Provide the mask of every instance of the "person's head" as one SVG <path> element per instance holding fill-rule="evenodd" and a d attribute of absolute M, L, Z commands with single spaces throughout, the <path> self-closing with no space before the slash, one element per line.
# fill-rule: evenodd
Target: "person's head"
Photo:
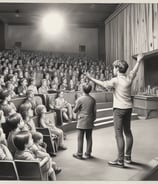
<path fill-rule="evenodd" d="M 34 92 L 31 90 L 27 90 L 26 94 L 26 98 L 33 98 L 34 96 Z"/>
<path fill-rule="evenodd" d="M 27 82 L 26 78 L 22 78 L 21 80 L 20 78 L 20 85 L 23 86 L 27 86 Z"/>
<path fill-rule="evenodd" d="M 115 60 L 113 64 L 113 73 L 115 77 L 118 73 L 124 73 L 122 74 L 126 73 L 126 72 L 128 68 L 128 63 L 126 61 L 122 60 Z"/>
<path fill-rule="evenodd" d="M 36 116 L 41 116 L 41 115 L 46 113 L 47 111 L 45 106 L 41 104 L 42 105 L 38 105 L 35 110 L 35 113 L 38 115 Z"/>
<path fill-rule="evenodd" d="M 43 143 L 43 134 L 42 134 L 39 132 L 33 132 L 32 135 L 33 142 L 36 144 L 39 144 Z"/>
<path fill-rule="evenodd" d="M 34 78 L 31 78 L 30 81 L 30 85 L 36 85 L 36 82 Z"/>
<path fill-rule="evenodd" d="M 63 91 L 59 91 L 57 95 L 57 97 L 59 97 L 63 98 L 64 96 L 64 92 Z"/>
<path fill-rule="evenodd" d="M 18 133 L 17 133 L 14 138 L 14 140 L 13 138 L 14 144 L 18 150 L 23 151 L 27 148 L 29 148 L 33 145 L 33 141 L 31 133 L 27 131 L 22 131 Z"/>
<path fill-rule="evenodd" d="M 82 85 L 82 90 L 85 94 L 89 94 L 91 92 L 92 88 L 93 87 L 89 84 L 86 84 L 86 83 Z"/>
<path fill-rule="evenodd" d="M 13 131 L 18 128 L 20 129 L 24 127 L 24 122 L 23 122 L 20 114 L 19 113 L 16 113 L 9 115 L 6 120 L 6 123 L 11 132 L 12 129 Z"/>
<path fill-rule="evenodd" d="M 14 86 L 12 82 L 11 81 L 7 81 L 6 84 L 6 88 L 11 91 L 14 90 Z"/>
<path fill-rule="evenodd" d="M 41 83 L 43 87 L 44 86 L 47 86 L 47 80 L 46 79 L 42 79 Z"/>
<path fill-rule="evenodd" d="M 33 113 L 32 106 L 30 102 L 26 102 L 22 104 L 21 105 L 19 111 L 22 116 L 22 117 L 24 120 L 28 117 L 31 118 L 29 117 L 33 117 Z"/>
<path fill-rule="evenodd" d="M 7 90 L 2 90 L 0 93 L 0 99 L 4 101 L 5 100 L 10 101 L 11 99 L 11 95 L 10 90 L 6 89 Z"/>

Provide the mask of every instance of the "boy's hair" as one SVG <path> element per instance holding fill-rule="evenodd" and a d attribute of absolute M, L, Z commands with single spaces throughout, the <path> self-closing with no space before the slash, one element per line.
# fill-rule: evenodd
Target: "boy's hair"
<path fill-rule="evenodd" d="M 14 138 L 13 140 L 14 144 L 15 145 L 17 149 L 22 151 L 25 150 L 25 145 L 28 144 L 29 138 L 31 134 L 27 131 L 22 131 L 18 133 L 17 133 Z"/>
<path fill-rule="evenodd" d="M 35 110 L 36 115 L 39 116 L 40 116 L 43 109 L 46 108 L 45 106 L 41 104 L 42 105 L 38 105 Z"/>
<path fill-rule="evenodd" d="M 119 72 L 122 73 L 126 73 L 126 72 L 128 68 L 128 63 L 126 61 L 122 60 L 115 60 L 113 64 L 114 67 L 119 69 Z"/>
<path fill-rule="evenodd" d="M 20 124 L 21 119 L 20 114 L 16 113 L 13 114 L 7 117 L 6 122 L 7 125 L 10 130 L 15 130 L 18 126 L 19 122 Z"/>
<path fill-rule="evenodd" d="M 25 119 L 28 113 L 28 110 L 32 108 L 32 107 L 31 103 L 26 101 L 25 103 L 21 104 L 20 109 L 19 107 L 19 111 L 23 118 Z"/>
<path fill-rule="evenodd" d="M 43 138 L 43 137 L 42 133 L 38 132 L 33 132 L 32 134 L 32 138 L 35 144 L 36 142 L 37 144 L 37 140 L 38 141 Z"/>
<path fill-rule="evenodd" d="M 89 84 L 83 84 L 82 87 L 84 93 L 89 94 L 91 92 L 92 88 L 93 87 Z"/>

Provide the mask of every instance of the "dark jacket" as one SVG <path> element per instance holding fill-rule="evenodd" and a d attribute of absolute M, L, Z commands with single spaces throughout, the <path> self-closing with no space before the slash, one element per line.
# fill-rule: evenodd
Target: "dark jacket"
<path fill-rule="evenodd" d="M 80 97 L 79 97 L 76 102 L 75 109 L 74 107 L 74 112 L 77 113 L 77 128 L 80 129 L 92 129 L 94 125 L 93 126 L 94 122 L 95 118 L 96 120 L 96 102 L 94 98 L 89 95 L 84 95 Z"/>

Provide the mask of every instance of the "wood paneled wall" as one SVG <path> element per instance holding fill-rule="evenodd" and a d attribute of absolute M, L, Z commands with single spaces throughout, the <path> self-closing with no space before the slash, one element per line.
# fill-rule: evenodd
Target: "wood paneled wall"
<path fill-rule="evenodd" d="M 136 61 L 132 59 L 132 55 L 134 55 L 143 52 L 147 52 L 158 48 L 158 4 L 128 4 L 119 14 L 115 16 L 108 21 L 105 21 L 105 42 L 106 64 L 110 64 L 116 59 L 125 59 L 129 64 L 129 71 L 133 67 Z M 144 67 L 142 63 L 137 76 L 134 82 L 133 87 L 133 91 L 136 93 L 144 90 Z"/>

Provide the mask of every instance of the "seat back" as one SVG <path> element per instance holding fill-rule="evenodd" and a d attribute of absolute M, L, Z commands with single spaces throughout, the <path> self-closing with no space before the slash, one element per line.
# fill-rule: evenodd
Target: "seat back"
<path fill-rule="evenodd" d="M 52 157 L 53 153 L 56 153 L 58 149 L 58 147 L 57 142 L 52 140 L 51 137 L 52 136 L 47 135 L 43 135 L 43 141 L 47 144 L 47 148 L 46 149 L 47 153 L 49 153 Z"/>
<path fill-rule="evenodd" d="M 40 166 L 38 161 L 21 160 L 15 160 L 15 163 L 19 177 L 20 180 L 34 180 L 39 181 L 37 180 L 42 180 L 42 174 Z"/>
<path fill-rule="evenodd" d="M 14 161 L 2 160 L 0 160 L 0 180 L 17 180 L 19 179 L 18 175 Z"/>
<path fill-rule="evenodd" d="M 14 98 L 11 100 L 13 104 L 14 103 L 15 106 L 18 111 L 20 106 L 26 99 L 26 97 L 15 97 L 17 98 Z"/>
<path fill-rule="evenodd" d="M 36 130 L 44 135 L 50 135 L 50 132 L 48 128 L 36 128 Z"/>

